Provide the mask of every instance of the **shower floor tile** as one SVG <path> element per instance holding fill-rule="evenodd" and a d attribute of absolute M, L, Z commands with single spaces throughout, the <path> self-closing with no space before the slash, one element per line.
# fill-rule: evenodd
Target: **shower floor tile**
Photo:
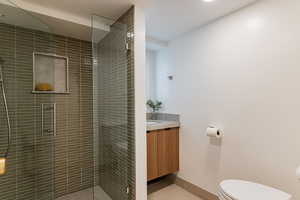
<path fill-rule="evenodd" d="M 61 197 L 56 199 L 56 200 L 111 200 L 111 198 L 101 189 L 102 188 L 98 186 L 96 187 L 95 188 L 95 198 L 93 199 L 93 189 L 91 188 L 74 193 L 67 195 Z"/>

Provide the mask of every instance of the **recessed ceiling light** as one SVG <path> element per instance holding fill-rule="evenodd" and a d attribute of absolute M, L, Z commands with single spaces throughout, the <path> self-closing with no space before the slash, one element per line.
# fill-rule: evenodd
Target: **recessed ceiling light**
<path fill-rule="evenodd" d="M 201 0 L 204 2 L 213 2 L 215 0 Z"/>

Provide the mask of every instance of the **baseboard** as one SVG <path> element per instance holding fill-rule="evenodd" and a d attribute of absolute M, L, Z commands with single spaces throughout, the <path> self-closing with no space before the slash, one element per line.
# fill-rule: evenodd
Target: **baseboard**
<path fill-rule="evenodd" d="M 166 187 L 175 183 L 176 176 L 174 175 L 169 175 L 164 177 L 163 177 L 153 180 L 149 182 L 148 183 L 147 191 L 149 191 L 146 193 L 150 194 L 154 192 L 158 191 Z"/>
<path fill-rule="evenodd" d="M 193 184 L 178 177 L 176 177 L 175 182 L 175 184 L 181 187 L 191 193 L 205 200 L 218 200 L 218 197 L 215 195 Z"/>

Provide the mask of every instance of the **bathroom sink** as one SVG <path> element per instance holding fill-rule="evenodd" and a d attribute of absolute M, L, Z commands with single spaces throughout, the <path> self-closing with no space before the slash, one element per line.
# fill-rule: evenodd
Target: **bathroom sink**
<path fill-rule="evenodd" d="M 179 127 L 180 125 L 178 121 L 173 121 L 157 120 L 151 120 L 147 121 L 147 131 L 157 130 L 169 128 Z"/>
<path fill-rule="evenodd" d="M 147 125 L 155 125 L 161 123 L 161 121 L 147 121 Z"/>

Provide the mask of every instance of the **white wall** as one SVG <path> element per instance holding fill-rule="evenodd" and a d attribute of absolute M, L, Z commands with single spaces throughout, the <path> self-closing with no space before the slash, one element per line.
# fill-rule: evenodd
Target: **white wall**
<path fill-rule="evenodd" d="M 300 162 L 300 69 L 300 0 L 264 0 L 256 4 L 177 39 L 169 44 L 169 47 L 158 54 L 157 97 L 166 104 L 165 112 L 181 114 L 182 126 L 180 136 L 180 155 L 181 163 L 179 176 L 211 192 L 216 192 L 217 184 L 224 179 L 244 179 L 269 185 L 281 189 L 294 195 L 294 199 L 300 199 L 300 184 L 295 175 L 295 171 Z M 210 141 L 205 135 L 205 129 L 210 123 L 224 129 L 225 134 L 221 146 Z M 174 81 L 167 80 L 167 75 L 174 75 Z"/>
<path fill-rule="evenodd" d="M 146 80 L 145 72 L 146 64 L 145 65 L 146 60 L 145 56 L 146 52 L 145 37 L 145 18 L 144 7 L 137 3 L 135 4 L 134 23 L 135 36 L 134 49 L 134 57 L 135 71 L 134 69 L 135 77 L 135 112 L 135 148 L 136 164 L 135 168 L 136 172 L 136 199 L 141 200 L 147 200 L 147 180 L 146 176 L 147 172 L 146 161 L 146 107 L 145 103 L 146 101 L 146 88 L 145 84 Z"/>
<path fill-rule="evenodd" d="M 156 51 L 150 50 L 147 49 L 146 52 L 146 98 L 147 100 L 151 99 L 154 100 L 156 99 L 156 91 L 155 93 L 156 87 Z"/>

